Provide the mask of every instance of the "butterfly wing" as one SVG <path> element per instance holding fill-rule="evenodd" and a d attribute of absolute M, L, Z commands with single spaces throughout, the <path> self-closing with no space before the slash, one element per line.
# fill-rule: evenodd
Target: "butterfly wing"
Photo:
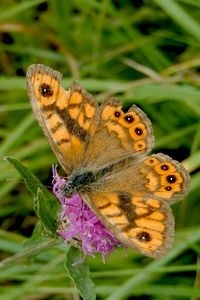
<path fill-rule="evenodd" d="M 99 107 L 91 95 L 86 91 L 77 83 L 73 83 L 68 91 L 62 88 L 60 84 L 62 77 L 60 73 L 44 65 L 36 64 L 29 67 L 26 74 L 28 94 L 31 100 L 33 111 L 58 160 L 68 174 L 75 170 L 79 170 L 84 167 L 97 168 L 111 162 L 136 153 L 148 153 L 152 148 L 154 140 L 152 130 L 151 123 L 145 114 L 135 105 L 131 107 L 127 113 L 122 112 L 120 100 L 112 99 L 107 100 Z"/>
<path fill-rule="evenodd" d="M 99 193 L 101 192 L 84 194 L 83 197 L 89 204 L 91 201 L 91 207 L 104 225 L 106 226 L 121 243 L 128 247 L 134 248 L 143 254 L 150 257 L 157 258 L 161 257 L 166 254 L 171 247 L 173 242 L 174 228 L 174 219 L 170 207 L 153 197 L 148 200 L 140 196 L 135 196 L 132 194 L 119 190 L 117 191 L 108 193 Z"/>
<path fill-rule="evenodd" d="M 97 105 L 90 94 L 85 91 L 79 84 L 74 82 L 68 91 L 64 89 L 59 85 L 62 78 L 60 73 L 44 65 L 36 64 L 29 67 L 26 74 L 28 92 L 34 113 L 50 144 L 58 160 L 68 174 L 79 165 L 82 160 L 88 144 L 95 129 L 95 114 Z"/>
<path fill-rule="evenodd" d="M 145 113 L 134 104 L 127 112 L 123 112 L 121 102 L 116 99 L 108 99 L 99 107 L 98 118 L 98 125 L 94 135 L 89 144 L 85 154 L 85 161 L 83 165 L 93 169 L 100 167 L 130 156 L 130 157 L 147 154 L 153 148 L 154 140 L 151 123 Z"/>
<path fill-rule="evenodd" d="M 102 179 L 88 191 L 82 193 L 83 198 L 98 216 L 104 225 L 125 245 L 136 249 L 145 255 L 156 258 L 160 257 L 166 254 L 172 246 L 174 231 L 174 219 L 169 204 L 181 198 L 187 192 L 189 179 L 187 172 L 180 164 L 164 154 L 156 154 L 135 161 L 125 168 L 119 170 L 114 174 L 106 178 L 102 177 Z"/>

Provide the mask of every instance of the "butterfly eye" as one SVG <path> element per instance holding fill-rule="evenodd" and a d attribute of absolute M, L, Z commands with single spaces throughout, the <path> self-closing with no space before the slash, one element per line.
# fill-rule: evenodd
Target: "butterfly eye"
<path fill-rule="evenodd" d="M 39 93 L 44 97 L 51 97 L 53 95 L 53 91 L 50 85 L 45 83 L 42 83 L 39 88 Z"/>

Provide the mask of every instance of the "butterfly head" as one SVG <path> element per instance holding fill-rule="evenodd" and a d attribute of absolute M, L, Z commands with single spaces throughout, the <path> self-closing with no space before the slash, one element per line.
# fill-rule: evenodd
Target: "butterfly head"
<path fill-rule="evenodd" d="M 87 188 L 89 184 L 90 184 L 95 181 L 95 177 L 92 171 L 87 171 L 79 174 L 72 174 L 66 184 L 63 190 L 65 197 L 69 198 L 74 194 L 78 193 L 82 190 Z"/>

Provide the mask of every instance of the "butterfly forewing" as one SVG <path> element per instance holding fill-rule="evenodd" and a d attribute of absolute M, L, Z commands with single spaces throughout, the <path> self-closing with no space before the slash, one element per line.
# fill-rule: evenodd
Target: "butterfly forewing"
<path fill-rule="evenodd" d="M 63 168 L 69 173 L 78 166 L 83 158 L 88 143 L 95 130 L 95 121 L 96 104 L 89 93 L 86 92 L 79 84 L 75 83 L 72 84 L 70 89 L 66 90 L 60 87 L 61 75 L 60 73 L 42 65 L 31 65 L 27 71 L 27 84 L 30 98 L 34 113 L 50 143 L 50 144 Z"/>
<path fill-rule="evenodd" d="M 89 164 L 89 167 L 96 168 L 110 164 L 120 160 L 123 160 L 129 156 L 136 157 L 140 154 L 141 156 L 149 152 L 152 148 L 154 142 L 154 138 L 152 132 L 152 127 L 150 122 L 146 115 L 137 107 L 134 105 L 125 114 L 121 108 L 122 106 L 120 101 L 116 99 L 108 99 L 102 103 L 102 104 L 99 108 L 99 116 L 98 125 L 94 135 L 86 150 L 84 165 Z"/>

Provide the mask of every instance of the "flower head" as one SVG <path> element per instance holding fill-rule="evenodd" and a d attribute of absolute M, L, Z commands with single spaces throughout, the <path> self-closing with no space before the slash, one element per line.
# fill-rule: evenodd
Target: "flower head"
<path fill-rule="evenodd" d="M 67 180 L 59 176 L 57 172 L 56 167 L 53 167 L 53 192 L 59 200 L 61 204 L 61 209 L 59 217 L 60 221 L 60 225 L 58 229 L 58 234 L 66 241 L 77 241 L 80 246 L 85 254 L 89 254 L 93 255 L 96 253 L 102 253 L 103 258 L 107 255 L 116 247 L 120 245 L 120 244 L 115 238 L 112 234 L 101 222 L 98 218 L 82 199 L 79 194 L 75 194 L 68 198 L 63 194 L 64 188 L 67 184 Z"/>

